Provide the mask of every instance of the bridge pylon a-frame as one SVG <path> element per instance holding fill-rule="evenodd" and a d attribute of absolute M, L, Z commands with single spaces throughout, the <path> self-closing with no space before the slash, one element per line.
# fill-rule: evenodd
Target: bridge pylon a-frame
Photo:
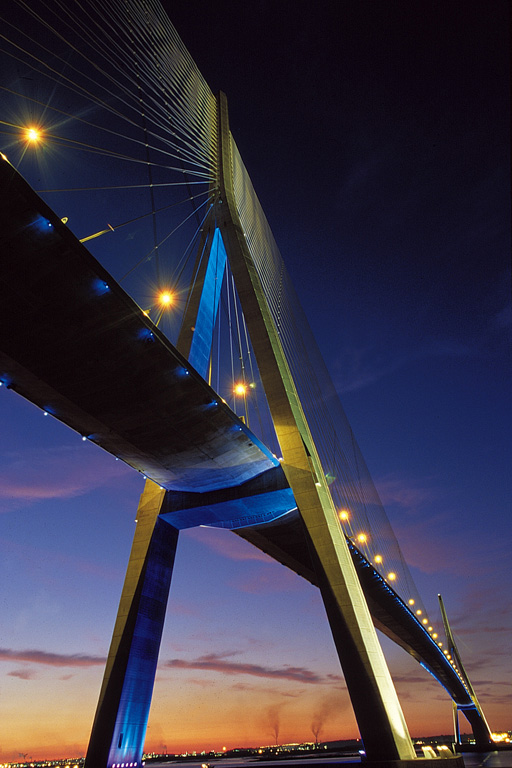
<path fill-rule="evenodd" d="M 203 230 L 201 275 L 193 290 L 178 347 L 202 375 L 206 373 L 219 297 L 219 283 L 227 256 L 282 454 L 282 463 L 268 474 L 279 470 L 293 494 L 298 513 L 295 522 L 310 551 L 311 559 L 369 763 L 375 766 L 408 766 L 416 757 L 401 708 L 348 547 L 286 357 L 239 218 L 233 186 L 233 144 L 229 128 L 226 98 L 220 93 L 218 104 L 218 193 L 214 209 Z M 138 523 L 86 761 L 86 768 L 107 768 L 140 763 L 178 534 L 171 517 L 184 494 L 177 498 L 148 479 L 137 513 Z M 240 492 L 240 497 L 254 493 L 249 482 Z"/>

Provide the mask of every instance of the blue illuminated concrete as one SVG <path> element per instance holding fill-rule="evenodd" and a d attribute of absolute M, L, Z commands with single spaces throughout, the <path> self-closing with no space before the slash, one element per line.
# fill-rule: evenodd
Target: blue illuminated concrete
<path fill-rule="evenodd" d="M 205 273 L 201 288 L 201 296 L 197 313 L 192 340 L 188 357 L 189 362 L 206 380 L 212 346 L 213 334 L 218 311 L 220 294 L 226 263 L 227 257 L 220 230 L 215 228 Z"/>
<path fill-rule="evenodd" d="M 160 517 L 159 513 L 165 492 L 148 480 L 137 514 L 137 526 L 110 650 L 86 759 L 86 767 L 93 768 L 133 763 L 140 766 L 148 719 L 178 537 L 178 531 Z"/>

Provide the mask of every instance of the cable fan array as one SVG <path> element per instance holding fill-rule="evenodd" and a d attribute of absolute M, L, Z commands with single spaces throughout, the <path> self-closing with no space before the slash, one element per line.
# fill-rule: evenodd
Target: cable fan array
<path fill-rule="evenodd" d="M 218 123 L 216 100 L 157 0 L 67 1 L 9 0 L 3 14 L 0 44 L 6 74 L 2 88 L 6 105 L 0 131 L 4 135 L 3 151 L 75 233 L 175 344 L 202 258 L 206 258 L 205 234 L 216 230 Z M 236 145 L 232 142 L 235 197 L 242 226 L 317 448 L 344 533 L 403 598 L 428 630 L 433 632 L 380 500 L 294 290 Z M 230 265 L 216 276 L 222 284 L 207 377 L 215 390 L 278 457 L 279 450 Z"/>

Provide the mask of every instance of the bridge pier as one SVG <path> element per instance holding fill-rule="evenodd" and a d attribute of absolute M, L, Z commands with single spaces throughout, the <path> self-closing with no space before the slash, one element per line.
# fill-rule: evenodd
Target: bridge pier
<path fill-rule="evenodd" d="M 84 768 L 110 768 L 115 765 L 141 766 L 142 754 L 174 561 L 179 531 L 159 516 L 167 492 L 148 479 L 137 510 L 137 524 L 108 658 Z"/>

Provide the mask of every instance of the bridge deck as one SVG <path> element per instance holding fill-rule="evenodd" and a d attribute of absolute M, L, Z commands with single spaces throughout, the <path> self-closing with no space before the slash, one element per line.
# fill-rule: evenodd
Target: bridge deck
<path fill-rule="evenodd" d="M 277 465 L 277 461 L 158 330 L 150 320 L 4 158 L 0 162 L 0 380 L 43 409 L 166 488 L 201 491 L 238 485 Z"/>

